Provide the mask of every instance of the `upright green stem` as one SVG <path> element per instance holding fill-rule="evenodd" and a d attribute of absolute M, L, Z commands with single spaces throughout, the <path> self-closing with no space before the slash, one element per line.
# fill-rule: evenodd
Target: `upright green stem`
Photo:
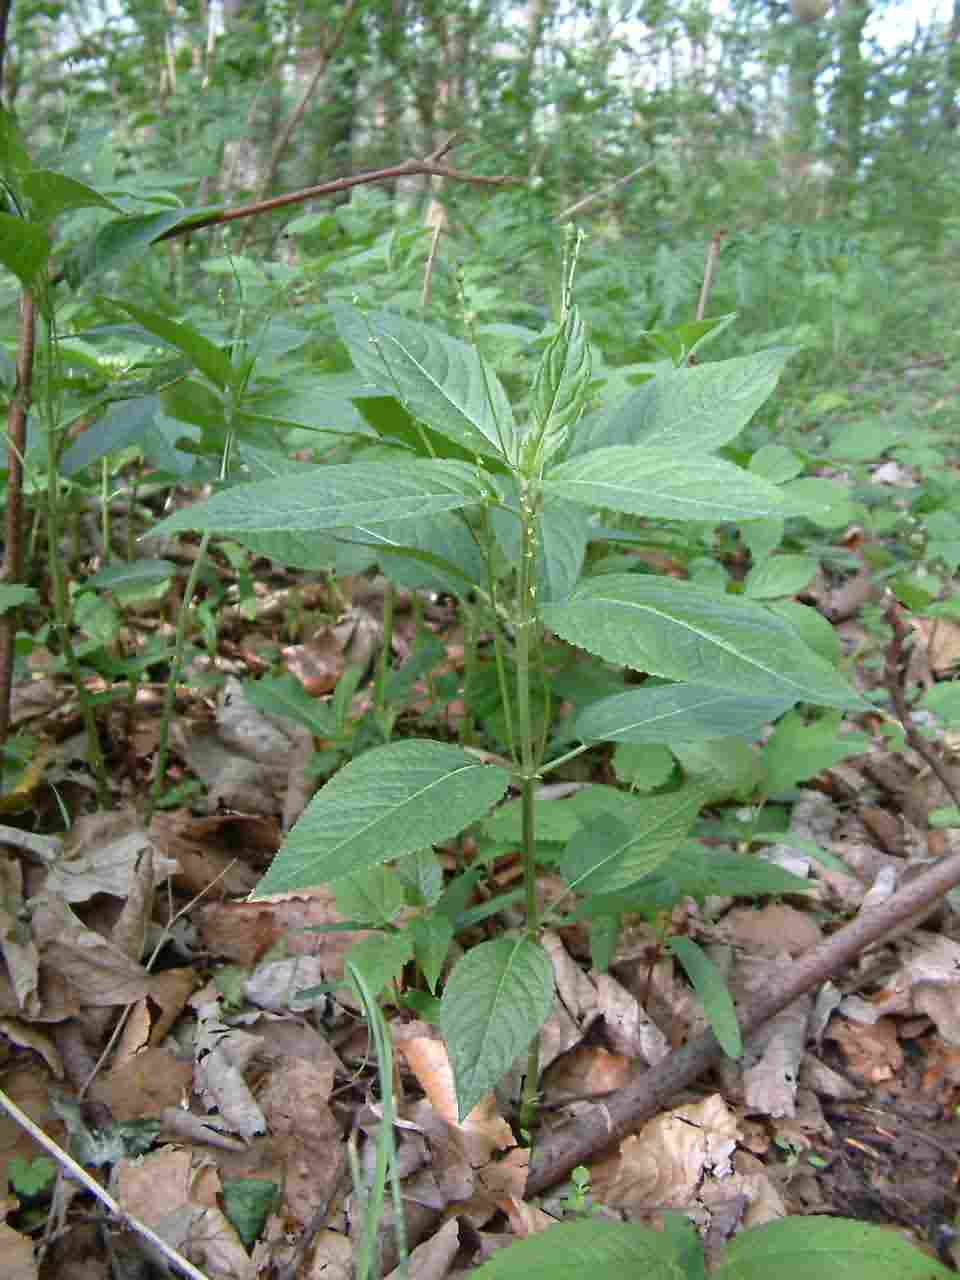
<path fill-rule="evenodd" d="M 524 881 L 528 937 L 535 942 L 539 926 L 539 913 L 536 892 L 536 862 L 535 801 L 539 752 L 534 743 L 530 675 L 539 637 L 539 625 L 536 596 L 536 564 L 539 510 L 539 492 L 525 478 L 521 483 L 521 548 L 516 635 L 517 711 L 520 763 Z M 520 1109 L 520 1128 L 530 1130 L 535 1119 L 538 1100 L 539 1058 L 539 1034 L 531 1041 Z"/>
<path fill-rule="evenodd" d="M 386 706 L 386 692 L 388 676 L 390 670 L 396 593 L 392 580 L 387 579 L 384 593 L 383 608 L 383 629 L 375 689 L 375 710 L 385 741 L 389 741 L 392 729 Z"/>
<path fill-rule="evenodd" d="M 71 612 L 63 559 L 59 552 L 61 531 L 60 520 L 59 455 L 56 430 L 57 414 L 53 382 L 54 364 L 57 355 L 51 317 L 46 315 L 47 334 L 45 370 L 46 382 L 43 408 L 47 441 L 47 475 L 46 516 L 50 574 L 53 598 L 54 620 L 64 661 L 77 693 L 87 743 L 89 762 L 96 784 L 98 801 L 103 808 L 109 806 L 110 796 L 105 764 L 92 703 L 83 680 L 83 674 L 73 646 L 70 632 Z"/>
<path fill-rule="evenodd" d="M 182 666 L 190 608 L 205 560 L 211 533 L 205 531 L 190 573 L 178 613 L 174 648 L 167 682 L 159 731 L 159 738 L 154 778 L 147 800 L 144 819 L 148 826 L 164 789 L 169 741 L 169 733 Z"/>
<path fill-rule="evenodd" d="M 101 514 L 102 534 L 104 553 L 104 564 L 109 564 L 112 559 L 111 543 L 112 539 L 112 525 L 110 505 L 110 479 L 109 458 L 105 456 L 101 461 Z"/>

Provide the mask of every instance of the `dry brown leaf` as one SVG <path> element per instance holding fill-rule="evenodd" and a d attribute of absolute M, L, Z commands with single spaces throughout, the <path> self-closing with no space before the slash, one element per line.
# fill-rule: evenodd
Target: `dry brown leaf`
<path fill-rule="evenodd" d="M 409 1258 L 407 1269 L 398 1268 L 390 1273 L 386 1280 L 401 1280 L 402 1275 L 411 1280 L 443 1280 L 447 1275 L 459 1249 L 460 1241 L 458 1221 L 454 1218 L 448 1221 L 426 1241 L 413 1250 Z"/>
<path fill-rule="evenodd" d="M 53 1108 L 50 1095 L 54 1080 L 44 1068 L 34 1061 L 22 1066 L 14 1066 L 4 1070 L 3 1089 L 17 1106 L 28 1115 L 35 1124 L 61 1145 L 68 1142 L 64 1124 Z M 36 1157 L 48 1154 L 4 1111 L 0 1111 L 0 1185 L 5 1185 L 3 1180 L 9 1161 L 18 1156 L 29 1162 Z"/>
<path fill-rule="evenodd" d="M 403 1107 L 403 1117 L 416 1125 L 426 1138 L 431 1151 L 431 1170 L 438 1193 L 444 1206 L 467 1201 L 473 1194 L 477 1179 L 469 1154 L 467 1138 L 463 1131 L 442 1118 L 427 1099 L 422 1099 Z"/>
<path fill-rule="evenodd" d="M 275 818 L 241 814 L 223 814 L 207 817 L 197 817 L 184 810 L 155 814 L 150 827 L 150 837 L 156 847 L 179 864 L 180 870 L 172 876 L 177 887 L 194 894 L 206 891 L 215 882 L 214 897 L 245 896 L 256 884 L 259 875 L 248 863 L 257 868 L 266 868 L 279 847 L 281 831 Z"/>
<path fill-rule="evenodd" d="M 167 1146 L 136 1160 L 120 1159 L 115 1170 L 116 1198 L 124 1209 L 138 1218 L 202 1269 L 213 1280 L 256 1280 L 253 1265 L 233 1227 L 215 1204 L 220 1182 L 214 1171 L 202 1163 L 198 1166 L 191 1151 Z"/>
<path fill-rule="evenodd" d="M 745 1042 L 743 1055 L 738 1062 L 724 1061 L 721 1070 L 730 1090 L 737 1097 L 742 1090 L 745 1109 L 751 1112 L 775 1116 L 793 1116 L 800 1065 L 804 1053 L 813 1005 L 812 996 L 802 996 L 756 1030 Z M 767 989 L 779 971 L 789 969 L 791 962 L 788 956 L 748 952 L 740 954 L 728 979 L 730 990 L 737 1002 L 747 1003 Z"/>
<path fill-rule="evenodd" d="M 335 1071 L 345 1072 L 343 1065 L 328 1039 L 307 1022 L 299 1018 L 264 1013 L 246 1025 L 251 1034 L 262 1036 L 263 1043 L 259 1054 L 266 1062 L 276 1062 L 283 1058 L 301 1058 L 318 1066 L 328 1064 Z"/>
<path fill-rule="evenodd" d="M 333 1082 L 332 1063 L 315 1064 L 301 1058 L 288 1058 L 272 1070 L 259 1094 L 259 1102 L 269 1128 L 285 1158 L 284 1194 L 286 1214 L 303 1225 L 311 1220 L 318 1208 L 330 1200 L 340 1179 L 344 1163 L 333 1155 L 342 1145 L 340 1128 L 328 1104 Z"/>
<path fill-rule="evenodd" d="M 58 975 L 65 980 L 84 1006 L 101 1007 L 131 1003 L 144 997 L 149 989 L 149 976 L 145 970 L 102 936 L 84 925 L 62 898 L 53 894 L 45 894 L 32 901 L 31 927 L 40 953 L 42 970 Z"/>
<path fill-rule="evenodd" d="M 507 1217 L 514 1236 L 519 1240 L 540 1233 L 557 1224 L 557 1219 L 536 1206 L 518 1198 L 507 1198 L 499 1205 Z"/>
<path fill-rule="evenodd" d="M 932 618 L 913 616 L 910 621 L 926 648 L 930 666 L 936 674 L 941 675 L 948 673 L 960 662 L 960 624 L 946 618 Z"/>
<path fill-rule="evenodd" d="M 637 1059 L 645 1065 L 652 1066 L 664 1059 L 670 1053 L 670 1046 L 665 1036 L 646 1014 L 633 994 L 610 974 L 594 973 L 592 977 L 597 997 L 597 1009 L 603 1020 L 606 1037 L 611 1049 L 618 1054 Z"/>
<path fill-rule="evenodd" d="M 244 995 L 249 1002 L 259 1008 L 276 1012 L 305 1012 L 314 1008 L 325 1008 L 327 1001 L 326 991 L 314 996 L 301 996 L 301 993 L 324 984 L 328 975 L 322 956 L 305 956 L 301 955 L 261 963 L 243 983 Z"/>
<path fill-rule="evenodd" d="M 138 855 L 128 894 L 125 900 L 120 914 L 111 931 L 111 940 L 117 948 L 134 961 L 139 961 L 144 957 L 148 928 L 152 917 L 155 893 L 154 866 L 154 851 L 148 846 Z"/>
<path fill-rule="evenodd" d="M 397 1051 L 403 1055 L 433 1108 L 448 1124 L 462 1131 L 471 1164 L 477 1168 L 489 1162 L 494 1151 L 509 1149 L 517 1144 L 510 1125 L 499 1115 L 493 1091 L 489 1092 L 461 1123 L 458 1119 L 458 1109 L 452 1070 L 445 1045 L 436 1030 L 422 1023 L 414 1022 L 403 1026 L 394 1026 L 393 1031 Z"/>
<path fill-rule="evenodd" d="M 896 1026 L 892 1018 L 882 1018 L 872 1025 L 855 1023 L 843 1018 L 834 1018 L 825 1035 L 839 1044 L 847 1061 L 849 1070 L 857 1077 L 871 1084 L 875 1084 L 894 1079 L 903 1068 L 903 1054 L 898 1041 Z"/>
<path fill-rule="evenodd" d="M 28 1017 L 35 1017 L 40 1013 L 39 984 L 39 954 L 29 929 L 20 917 L 23 906 L 22 867 L 19 860 L 0 854 L 0 949 L 6 968 L 5 979 L 12 989 L 14 1009 Z M 8 1002 L 0 999 L 0 1009 L 7 1009 Z"/>
<path fill-rule="evenodd" d="M 723 1179 L 731 1173 L 731 1159 L 739 1134 L 736 1118 L 719 1095 L 712 1095 L 700 1103 L 678 1107 L 651 1120 L 636 1134 L 624 1139 L 616 1156 L 592 1167 L 592 1186 L 596 1199 L 609 1207 L 638 1212 L 651 1209 L 684 1208 L 693 1202 L 705 1178 Z"/>
<path fill-rule="evenodd" d="M 259 762 L 239 753 L 222 742 L 216 729 L 203 725 L 190 724 L 176 720 L 171 727 L 171 740 L 178 753 L 205 785 L 205 806 L 210 813 L 221 807 L 241 810 L 246 813 L 266 816 L 279 814 L 282 807 L 281 797 L 288 773 L 286 753 L 271 764 Z"/>
<path fill-rule="evenodd" d="M 331 1230 L 322 1230 L 318 1234 L 307 1266 L 304 1273 L 304 1280 L 354 1280 L 354 1247 L 349 1237 Z"/>
<path fill-rule="evenodd" d="M 774 903 L 762 908 L 738 908 L 728 913 L 723 922 L 722 931 L 724 937 L 736 946 L 775 954 L 786 951 L 791 955 L 799 955 L 817 945 L 822 939 L 822 931 L 811 915 L 781 903 Z"/>
<path fill-rule="evenodd" d="M 623 1055 L 612 1053 L 600 1046 L 581 1044 L 553 1062 L 542 1077 L 542 1090 L 547 1100 L 554 1103 L 569 1099 L 601 1096 L 623 1087 L 632 1076 L 634 1069 L 633 1062 Z"/>
<path fill-rule="evenodd" d="M 85 902 L 97 894 L 105 894 L 125 900 L 131 895 L 139 855 L 153 846 L 136 813 L 129 811 L 95 813 L 78 817 L 64 843 L 63 855 L 49 870 L 45 890 L 69 903 Z M 178 870 L 177 863 L 154 849 L 152 869 L 153 887 L 157 887 Z"/>
<path fill-rule="evenodd" d="M 297 893 L 268 896 L 255 902 L 217 903 L 200 909 L 197 915 L 203 945 L 214 955 L 251 967 L 269 950 L 283 940 L 289 955 L 311 955 L 321 957 L 327 978 L 342 976 L 344 955 L 355 942 L 369 935 L 369 931 L 343 932 L 306 932 L 313 926 L 342 923 L 344 918 L 336 909 L 334 893 L 328 884 Z"/>
<path fill-rule="evenodd" d="M 320 628 L 303 644 L 285 647 L 282 652 L 288 671 L 300 681 L 307 693 L 314 697 L 319 697 L 333 692 L 345 668 L 343 631 L 327 625 Z"/>
<path fill-rule="evenodd" d="M 29 1049 L 38 1054 L 47 1064 L 53 1074 L 58 1080 L 63 1079 L 64 1069 L 61 1057 L 53 1041 L 43 1032 L 36 1028 L 16 1019 L 2 1018 L 0 1022 L 0 1034 L 20 1047 Z"/>
<path fill-rule="evenodd" d="M 21 1234 L 5 1223 L 0 1223 L 0 1274 L 3 1280 L 38 1280 L 39 1273 L 34 1257 L 33 1241 L 27 1236 Z"/>
<path fill-rule="evenodd" d="M 167 1107 L 177 1107 L 190 1096 L 193 1080 L 193 1064 L 177 1057 L 166 1048 L 148 1047 L 97 1077 L 91 1086 L 90 1095 L 94 1100 L 106 1104 L 116 1121 L 129 1121 L 157 1116 Z"/>
<path fill-rule="evenodd" d="M 261 1038 L 228 1026 L 220 1020 L 218 1003 L 212 1002 L 198 1007 L 198 1024 L 195 1048 L 194 1087 L 208 1110 L 216 1109 L 233 1132 L 248 1138 L 265 1131 L 265 1118 L 244 1078 L 244 1071 L 261 1043 Z"/>

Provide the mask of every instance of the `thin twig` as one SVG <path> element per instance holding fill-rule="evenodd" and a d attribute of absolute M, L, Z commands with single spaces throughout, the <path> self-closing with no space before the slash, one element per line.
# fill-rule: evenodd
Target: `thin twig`
<path fill-rule="evenodd" d="M 481 175 L 469 173 L 438 163 L 454 143 L 452 137 L 423 159 L 410 159 L 393 166 L 347 176 L 279 196 L 230 209 L 217 211 L 176 226 L 157 238 L 155 243 L 191 234 L 208 226 L 218 226 L 342 191 L 358 186 L 408 176 L 435 176 L 476 185 L 499 186 L 526 183 L 526 178 L 509 175 Z"/>
<path fill-rule="evenodd" d="M 591 204 L 597 202 L 613 192 L 654 167 L 654 162 L 649 162 L 610 183 L 606 186 L 579 199 L 574 203 L 553 216 L 552 222 L 560 223 L 580 212 Z"/>
<path fill-rule="evenodd" d="M 719 257 L 721 243 L 726 232 L 726 228 L 720 228 L 714 234 L 708 247 L 703 280 L 696 311 L 696 318 L 698 322 L 703 320 L 705 316 L 707 303 L 712 288 L 716 267 Z"/>
<path fill-rule="evenodd" d="M 890 695 L 895 715 L 903 729 L 907 743 L 924 761 L 942 784 L 955 805 L 960 807 L 960 791 L 945 764 L 939 751 L 917 729 L 912 718 L 910 705 L 907 700 L 905 686 L 909 655 L 907 643 L 909 632 L 903 611 L 892 593 L 888 591 L 884 617 L 894 631 L 885 654 L 884 683 Z"/>
<path fill-rule="evenodd" d="M 66 1175 L 79 1183 L 99 1200 L 123 1225 L 142 1237 L 155 1247 L 174 1268 L 192 1280 L 210 1280 L 207 1276 L 145 1224 L 123 1209 L 115 1199 L 53 1139 L 48 1135 L 0 1089 L 0 1107 L 58 1163 Z"/>

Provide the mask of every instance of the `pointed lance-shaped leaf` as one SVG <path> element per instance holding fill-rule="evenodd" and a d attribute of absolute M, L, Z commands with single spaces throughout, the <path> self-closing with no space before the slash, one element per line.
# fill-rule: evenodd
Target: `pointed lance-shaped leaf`
<path fill-rule="evenodd" d="M 553 1007 L 554 987 L 552 965 L 543 948 L 523 937 L 500 939 L 475 946 L 457 963 L 446 985 L 441 1002 L 440 1029 L 446 1041 L 454 1075 L 460 1120 L 464 1119 L 490 1089 L 495 1086 L 541 1028 Z"/>
<path fill-rule="evenodd" d="M 163 534 L 190 529 L 225 533 L 343 529 L 427 516 L 480 503 L 484 496 L 473 466 L 451 460 L 403 460 L 387 463 L 356 463 L 306 468 L 304 474 L 231 487 L 162 521 L 154 531 Z"/>
<path fill-rule="evenodd" d="M 544 623 L 562 638 L 609 661 L 674 680 L 705 684 L 758 696 L 791 696 L 796 700 L 861 710 L 868 705 L 826 661 L 810 651 L 789 624 L 757 603 L 679 581 L 612 573 L 581 582 L 564 602 L 543 605 Z"/>
<path fill-rule="evenodd" d="M 474 756 L 447 744 L 421 740 L 405 740 L 369 750 L 346 765 L 316 795 L 290 833 L 255 892 L 258 896 L 315 886 L 416 851 L 452 837 L 483 816 L 504 794 L 511 780 L 509 771 L 479 762 Z"/>
<path fill-rule="evenodd" d="M 591 359 L 583 324 L 577 308 L 571 307 L 561 325 L 544 352 L 536 373 L 531 394 L 531 423 L 522 444 L 525 470 L 538 471 L 549 458 L 563 448 L 569 434 L 581 415 L 591 374 Z"/>
<path fill-rule="evenodd" d="M 423 419 L 428 426 L 476 454 L 503 459 L 514 457 L 516 429 L 512 408 L 501 382 L 473 347 L 427 326 L 385 311 L 366 315 L 353 307 L 335 306 L 333 310 L 339 335 L 347 347 L 357 369 L 375 385 L 400 400 L 415 417 Z"/>
<path fill-rule="evenodd" d="M 775 485 L 732 464 L 710 456 L 688 459 L 678 458 L 676 452 L 629 446 L 612 446 L 571 458 L 549 472 L 544 482 L 545 491 L 588 506 L 654 518 L 705 521 L 739 521 L 793 513 L 793 505 Z"/>
<path fill-rule="evenodd" d="M 630 444 L 659 449 L 675 450 L 681 455 L 711 452 L 735 438 L 773 391 L 792 349 L 780 348 L 760 352 L 750 356 L 666 370 L 649 380 L 624 400 L 591 419 L 591 431 L 574 436 L 571 451 L 577 454 L 608 446 Z"/>

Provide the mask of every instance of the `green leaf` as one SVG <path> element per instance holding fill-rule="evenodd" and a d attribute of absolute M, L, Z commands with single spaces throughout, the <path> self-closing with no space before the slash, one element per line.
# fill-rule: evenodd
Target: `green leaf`
<path fill-rule="evenodd" d="M 794 513 L 804 515 L 812 522 L 827 529 L 840 528 L 852 522 L 857 517 L 857 509 L 852 502 L 848 487 L 825 477 L 803 477 L 785 484 L 781 490 Z"/>
<path fill-rule="evenodd" d="M 663 1233 L 630 1223 L 586 1219 L 558 1225 L 514 1243 L 498 1252 L 475 1272 L 475 1280 L 583 1280 L 586 1275 L 592 1280 L 696 1280 L 695 1274 L 688 1269 L 687 1260 L 690 1250 L 700 1254 L 701 1250 L 692 1226 L 681 1234 Z"/>
<path fill-rule="evenodd" d="M 431 848 L 425 848 L 397 860 L 396 871 L 409 893 L 411 904 L 417 906 L 433 906 L 444 892 L 443 871 L 437 856 Z"/>
<path fill-rule="evenodd" d="M 791 450 L 779 444 L 767 444 L 756 450 L 751 457 L 749 464 L 750 471 L 776 484 L 782 483 L 795 478 L 804 471 L 804 461 Z"/>
<path fill-rule="evenodd" d="M 39 596 L 36 589 L 19 584 L 0 584 L 0 613 L 4 613 L 11 609 L 17 608 L 22 605 L 35 602 Z"/>
<path fill-rule="evenodd" d="M 410 589 L 440 590 L 463 596 L 464 591 L 486 580 L 486 567 L 475 538 L 462 518 L 456 512 L 441 512 L 435 515 L 415 520 L 405 520 L 377 527 L 375 545 L 381 549 L 380 558 L 391 578 Z"/>
<path fill-rule="evenodd" d="M 719 970 L 699 946 L 687 937 L 676 936 L 670 939 L 669 947 L 680 963 L 701 1001 L 708 1021 L 721 1047 L 729 1058 L 738 1059 L 743 1051 L 742 1038 L 732 998 L 728 987 Z"/>
<path fill-rule="evenodd" d="M 531 425 L 521 445 L 525 467 L 530 472 L 539 472 L 544 462 L 561 449 L 582 411 L 591 374 L 591 360 L 583 324 L 576 307 L 571 307 L 561 325 L 544 352 L 534 378 L 531 394 Z"/>
<path fill-rule="evenodd" d="M 169 581 L 176 573 L 176 567 L 172 562 L 161 559 L 145 559 L 127 563 L 110 565 L 91 576 L 83 580 L 82 587 L 119 592 L 128 591 L 135 588 L 152 588 Z"/>
<path fill-rule="evenodd" d="M 641 743 L 619 742 L 613 756 L 612 763 L 617 779 L 635 790 L 648 792 L 665 785 L 670 779 L 675 769 L 675 759 L 667 747 L 654 743 Z"/>
<path fill-rule="evenodd" d="M 685 897 L 692 897 L 701 902 L 710 895 L 747 896 L 813 892 L 814 884 L 758 857 L 705 846 L 691 839 L 680 844 L 652 874 L 616 893 L 595 895 L 585 900 L 574 913 L 574 918 L 599 918 L 645 909 L 649 905 L 657 909 L 668 909 Z"/>
<path fill-rule="evenodd" d="M 112 403 L 102 418 L 80 434 L 66 449 L 61 460 L 61 472 L 67 476 L 75 475 L 93 462 L 132 445 L 142 445 L 153 427 L 160 408 L 160 397 L 153 395 Z"/>
<path fill-rule="evenodd" d="M 638 445 L 661 450 L 675 450 L 682 456 L 711 452 L 734 439 L 774 389 L 790 351 L 786 349 L 774 349 L 750 356 L 664 371 L 647 382 L 623 402 L 592 420 L 591 430 L 574 437 L 573 448 L 578 454 L 613 445 Z"/>
<path fill-rule="evenodd" d="M 751 746 L 741 738 L 731 737 L 698 742 L 674 744 L 673 751 L 688 780 L 695 781 L 705 790 L 704 805 L 730 799 L 746 802 L 757 793 L 764 791 L 765 771 L 760 759 Z"/>
<path fill-rule="evenodd" d="M 867 704 L 826 662 L 809 650 L 787 623 L 754 602 L 702 589 L 688 583 L 645 576 L 608 574 L 582 582 L 565 602 L 543 606 L 545 624 L 564 639 L 610 661 L 678 681 L 687 681 L 764 697 L 780 697 L 864 710 Z"/>
<path fill-rule="evenodd" d="M 878 420 L 847 423 L 834 433 L 827 451 L 831 457 L 846 461 L 877 461 L 884 452 L 901 442 L 909 433 L 908 427 Z"/>
<path fill-rule="evenodd" d="M 600 814 L 586 822 L 568 843 L 559 860 L 559 871 L 571 888 L 582 894 L 613 892 L 635 882 L 652 871 L 667 859 L 691 828 L 703 803 L 704 793 L 700 787 L 687 787 L 667 795 L 646 798 L 637 802 L 638 819 L 627 823 L 613 813 Z"/>
<path fill-rule="evenodd" d="M 0 264 L 17 277 L 24 289 L 32 290 L 45 267 L 51 251 L 50 239 L 42 228 L 22 218 L 6 213 L 0 213 Z"/>
<path fill-rule="evenodd" d="M 954 1274 L 935 1259 L 911 1245 L 893 1230 L 852 1220 L 818 1216 L 797 1216 L 779 1220 L 739 1234 L 732 1239 L 720 1264 L 713 1273 L 714 1280 L 768 1280 L 773 1273 L 781 1280 L 818 1280 L 834 1276 L 850 1280 L 945 1280 Z"/>
<path fill-rule="evenodd" d="M 748 520 L 781 514 L 789 507 L 778 487 L 731 464 L 712 457 L 678 459 L 675 450 L 656 450 L 626 446 L 613 446 L 575 457 L 548 471 L 543 490 L 593 508 L 604 508 L 634 515 L 665 519 L 681 519 L 714 522 Z"/>
<path fill-rule="evenodd" d="M 373 994 L 377 996 L 401 976 L 405 966 L 413 957 L 412 941 L 408 931 L 373 934 L 353 944 L 349 949 L 344 963 L 355 967 L 365 978 Z"/>
<path fill-rule="evenodd" d="M 924 691 L 916 705 L 932 712 L 949 724 L 954 724 L 960 721 L 960 680 L 941 682 Z"/>
<path fill-rule="evenodd" d="M 20 132 L 16 124 L 14 116 L 6 109 L 0 106 L 0 173 L 16 190 L 19 176 L 31 168 L 31 161 Z"/>
<path fill-rule="evenodd" d="M 338 529 L 334 531 L 288 531 L 255 532 L 244 530 L 234 530 L 231 536 L 255 554 L 276 561 L 284 566 L 313 570 L 328 569 L 340 575 L 363 573 L 377 562 L 377 552 L 365 543 L 355 543 L 348 537 L 355 531 L 347 529 Z"/>
<path fill-rule="evenodd" d="M 146 248 L 177 227 L 189 224 L 217 211 L 214 207 L 189 210 L 181 208 L 165 209 L 159 212 L 114 219 L 100 228 L 92 240 L 78 247 L 67 265 L 67 271 L 72 283 L 78 283 L 88 275 L 116 268 L 141 255 Z"/>
<path fill-rule="evenodd" d="M 436 988 L 454 936 L 454 930 L 451 921 L 439 912 L 419 916 L 411 920 L 407 928 L 413 943 L 414 956 L 431 992 L 436 994 Z"/>
<path fill-rule="evenodd" d="M 181 511 L 159 524 L 154 532 L 166 534 L 187 529 L 208 530 L 221 533 L 315 531 L 377 524 L 461 508 L 482 501 L 475 470 L 464 463 L 448 461 L 397 461 L 389 463 L 359 463 L 309 467 L 304 475 L 235 486 Z"/>
<path fill-rule="evenodd" d="M 367 925 L 390 925 L 404 904 L 404 894 L 402 881 L 393 868 L 375 865 L 336 880 L 333 886 L 338 913 L 345 918 Z"/>
<path fill-rule="evenodd" d="M 7 1173 L 11 1184 L 16 1193 L 25 1197 L 35 1197 L 51 1185 L 56 1178 L 57 1166 L 53 1160 L 42 1156 L 33 1158 L 29 1163 L 21 1156 L 14 1156 L 7 1162 Z"/>
<path fill-rule="evenodd" d="M 809 722 L 800 710 L 795 710 L 786 715 L 778 724 L 763 750 L 763 759 L 767 772 L 768 794 L 776 795 L 838 763 L 846 757 L 869 750 L 872 740 L 862 733 L 841 734 L 841 716 L 839 711 L 825 712 Z"/>
<path fill-rule="evenodd" d="M 565 501 L 551 494 L 545 494 L 541 515 L 539 544 L 537 550 L 537 593 L 541 602 L 564 599 L 578 580 L 582 569 L 590 530 L 588 513 L 579 504 Z M 519 491 L 513 477 L 496 477 L 498 492 L 505 505 L 491 508 L 490 515 L 495 535 L 507 561 L 515 562 L 520 553 Z"/>
<path fill-rule="evenodd" d="M 837 666 L 842 655 L 842 645 L 839 635 L 831 623 L 815 608 L 792 600 L 786 601 L 781 600 L 772 603 L 769 607 L 776 615 L 784 619 L 799 636 L 807 646 L 832 666 Z"/>
<path fill-rule="evenodd" d="M 280 1189 L 278 1184 L 268 1180 L 253 1178 L 226 1179 L 222 1185 L 222 1191 L 225 1215 L 235 1228 L 245 1248 L 250 1250 L 259 1237 L 270 1214 L 278 1202 Z"/>
<path fill-rule="evenodd" d="M 366 315 L 354 308 L 335 306 L 333 310 L 339 335 L 347 347 L 357 369 L 381 389 L 398 397 L 415 417 L 422 418 L 429 426 L 472 452 L 493 458 L 515 457 L 516 429 L 511 405 L 496 374 L 485 365 L 477 350 L 436 330 L 388 312 Z"/>
<path fill-rule="evenodd" d="M 778 719 L 796 700 L 790 693 L 755 697 L 695 684 L 673 684 L 648 688 L 637 688 L 599 700 L 586 708 L 575 720 L 572 733 L 584 742 L 603 741 L 664 744 L 699 741 L 720 737 L 753 736 L 766 724 Z"/>
<path fill-rule="evenodd" d="M 31 204 L 33 216 L 39 223 L 48 223 L 65 211 L 87 207 L 99 207 L 122 213 L 121 208 L 90 186 L 66 175 L 52 170 L 33 170 L 24 174 L 21 180 L 21 191 Z"/>
<path fill-rule="evenodd" d="M 464 1119 L 513 1064 L 545 1022 L 553 1006 L 554 990 L 552 965 L 544 949 L 523 937 L 516 939 L 505 938 L 475 946 L 456 965 L 446 985 L 441 1002 L 440 1028 L 446 1041 L 454 1075 L 460 1121 Z"/>
<path fill-rule="evenodd" d="M 795 595 L 809 585 L 818 568 L 818 562 L 811 557 L 798 555 L 773 556 L 752 568 L 745 581 L 745 594 L 751 599 L 769 599 Z"/>
<path fill-rule="evenodd" d="M 450 745 L 428 741 L 406 740 L 370 750 L 350 762 L 322 788 L 288 836 L 255 893 L 259 896 L 321 884 L 450 838 L 481 817 L 505 793 L 511 777 L 507 770 L 477 762 L 476 758 Z"/>
<path fill-rule="evenodd" d="M 255 681 L 249 680 L 243 682 L 244 695 L 251 705 L 262 711 L 285 717 L 309 729 L 315 736 L 322 737 L 330 736 L 334 728 L 332 716 L 327 705 L 310 696 L 296 677 L 287 672 L 279 676 L 265 676 Z"/>
<path fill-rule="evenodd" d="M 113 304 L 128 313 L 150 334 L 180 351 L 192 361 L 198 369 L 216 385 L 221 388 L 228 386 L 233 378 L 234 370 L 229 356 L 216 345 L 188 324 L 171 320 L 168 316 L 148 310 L 126 301 L 116 300 Z"/>

